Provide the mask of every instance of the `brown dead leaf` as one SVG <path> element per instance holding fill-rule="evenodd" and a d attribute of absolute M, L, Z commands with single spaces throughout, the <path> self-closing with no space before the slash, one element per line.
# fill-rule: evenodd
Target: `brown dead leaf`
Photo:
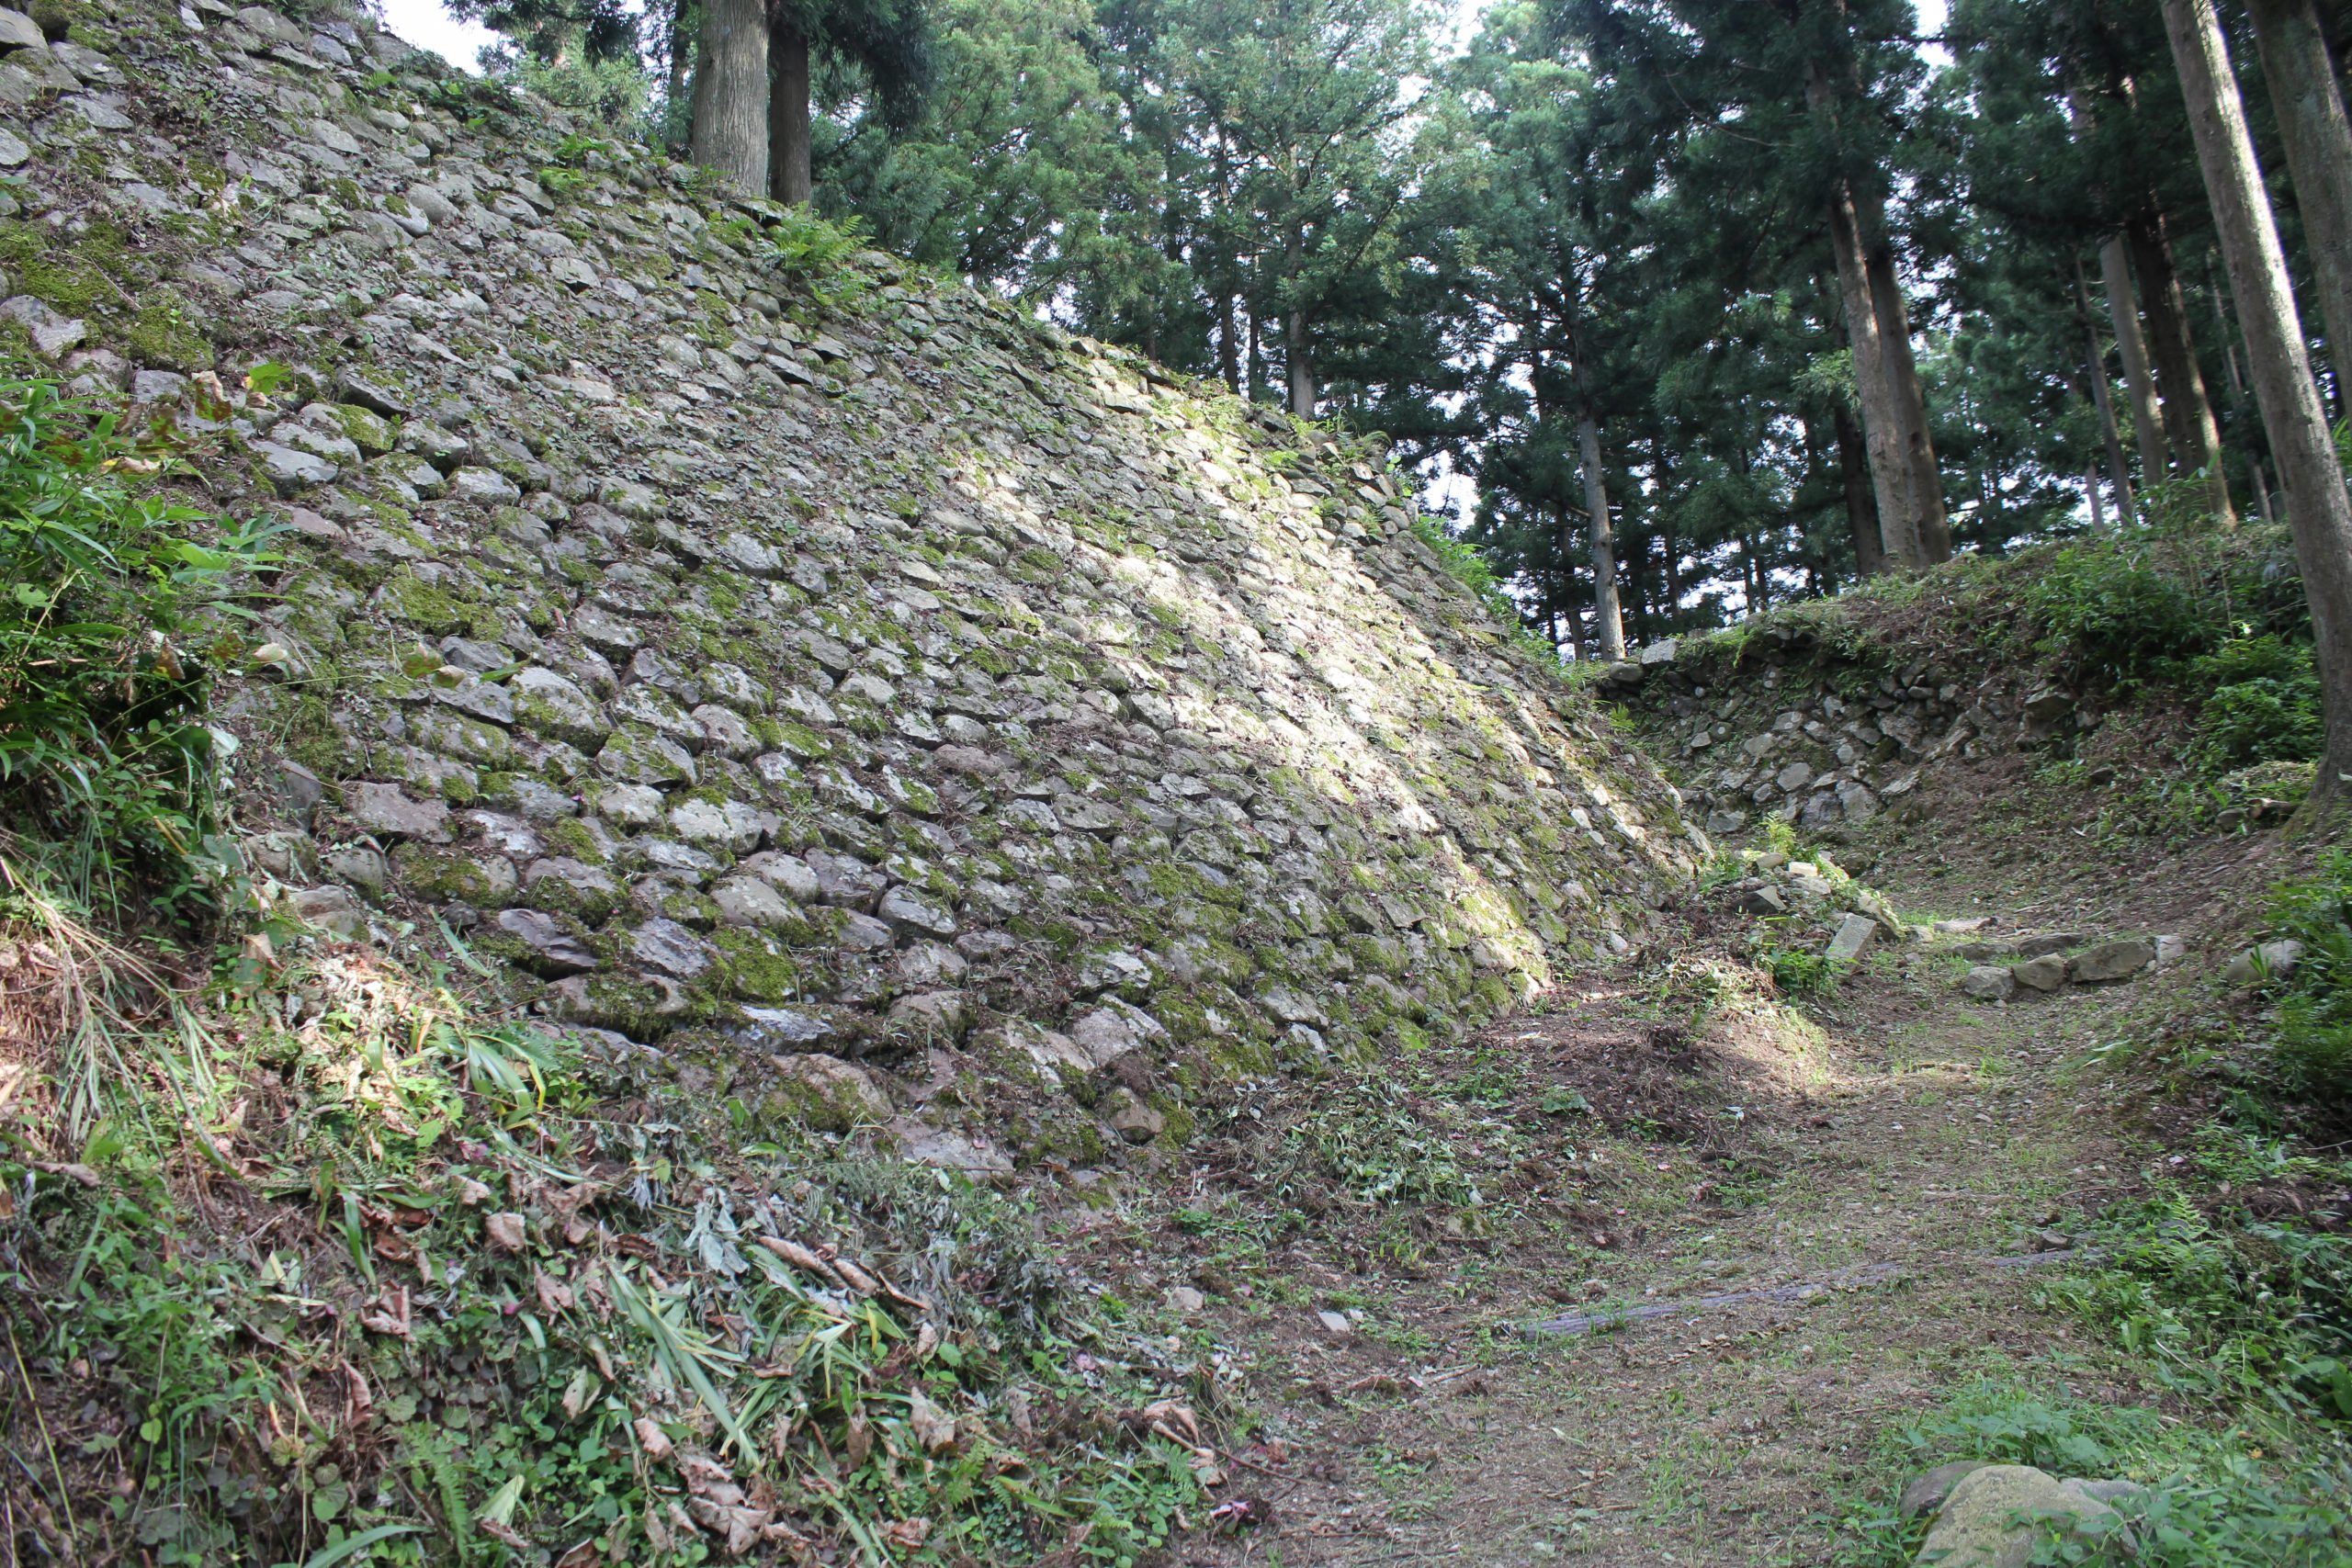
<path fill-rule="evenodd" d="M 543 1271 L 535 1277 L 535 1292 L 542 1312 L 551 1315 L 572 1307 L 574 1300 L 572 1289 L 567 1282 Z"/>
<path fill-rule="evenodd" d="M 673 1445 L 662 1427 L 650 1417 L 639 1417 L 632 1423 L 632 1430 L 639 1445 L 649 1459 L 657 1462 L 668 1459 L 673 1451 Z"/>
<path fill-rule="evenodd" d="M 346 1382 L 347 1424 L 354 1427 L 364 1425 L 372 1416 L 372 1397 L 364 1375 L 346 1359 L 339 1366 Z"/>
<path fill-rule="evenodd" d="M 919 1389 L 910 1390 L 910 1426 L 916 1439 L 927 1452 L 936 1454 L 953 1450 L 957 1439 L 956 1420 L 933 1403 Z"/>
<path fill-rule="evenodd" d="M 456 1186 L 459 1203 L 465 1207 L 477 1207 L 490 1200 L 493 1190 L 485 1184 L 463 1175 L 454 1175 L 452 1179 Z"/>
<path fill-rule="evenodd" d="M 363 1327 L 371 1331 L 404 1339 L 412 1338 L 410 1295 L 406 1287 L 395 1284 L 388 1287 L 378 1296 L 362 1307 L 360 1321 Z"/>
<path fill-rule="evenodd" d="M 882 1287 L 877 1278 L 856 1263 L 845 1258 L 835 1257 L 830 1260 L 832 1269 L 844 1283 L 863 1295 L 871 1296 L 880 1293 Z"/>
<path fill-rule="evenodd" d="M 1204 1443 L 1196 1415 L 1189 1405 L 1175 1400 L 1161 1400 L 1146 1406 L 1141 1414 L 1143 1421 L 1152 1429 L 1193 1448 L 1203 1447 Z"/>
<path fill-rule="evenodd" d="M 906 1551 L 915 1551 L 924 1544 L 933 1529 L 933 1521 L 927 1517 L 919 1517 L 892 1522 L 880 1532 L 885 1542 Z"/>
<path fill-rule="evenodd" d="M 721 1505 L 703 1496 L 691 1499 L 687 1506 L 696 1522 L 720 1538 L 723 1551 L 729 1556 L 741 1556 L 760 1541 L 763 1530 L 774 1519 L 774 1511 L 736 1505 Z"/>
<path fill-rule="evenodd" d="M 491 1246 L 497 1250 L 511 1254 L 522 1251 L 527 1239 L 524 1216 L 518 1213 L 503 1212 L 488 1215 L 484 1222 L 484 1234 Z"/>
<path fill-rule="evenodd" d="M 794 1268 L 820 1279 L 838 1283 L 842 1279 L 820 1254 L 805 1247 L 778 1237 L 763 1235 L 756 1238 L 761 1246 Z"/>

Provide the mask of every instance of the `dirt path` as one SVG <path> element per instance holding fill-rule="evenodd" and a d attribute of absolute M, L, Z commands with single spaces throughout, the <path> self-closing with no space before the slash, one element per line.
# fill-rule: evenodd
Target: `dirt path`
<path fill-rule="evenodd" d="M 1236 1483 L 1272 1522 L 1183 1553 L 1194 1564 L 1542 1563 L 1567 1556 L 1600 1563 L 1824 1563 L 1836 1560 L 1841 1516 L 1884 1500 L 1887 1430 L 1978 1375 L 2038 1365 L 2081 1394 L 2129 1397 L 2128 1372 L 2032 1300 L 2041 1269 L 1990 1260 L 2064 1246 L 2067 1224 L 2108 1201 L 2134 1177 L 2089 1084 L 2062 1074 L 2130 992 L 2070 990 L 2002 1009 L 1967 1003 L 1950 988 L 1951 958 L 1913 948 L 1883 952 L 1851 980 L 1817 1040 L 1755 1028 L 1713 1031 L 1702 1060 L 1681 1060 L 1658 1007 L 1659 976 L 1638 973 L 1555 1015 L 1517 1021 L 1466 1050 L 1471 1072 L 1504 1049 L 1526 1068 L 1503 1102 L 1481 1107 L 1489 1129 L 1536 1126 L 1537 1170 L 1514 1223 L 1487 1247 L 1435 1247 L 1418 1270 L 1308 1235 L 1270 1255 L 1256 1286 L 1227 1277 L 1206 1312 L 1219 1337 L 1246 1348 L 1259 1398 L 1274 1411 Z M 1736 1293 L 1766 1297 L 1611 1326 L 1612 1311 Z M 1599 1103 L 1596 1115 L 1539 1113 L 1619 1091 L 1673 1102 L 1667 1115 Z M 1527 1336 L 1532 1322 L 1597 1311 L 1605 1321 L 1589 1334 Z M 1664 1057 L 1675 1070 L 1647 1077 L 1621 1064 Z M 1358 1320 L 1340 1336 L 1317 1315 L 1335 1310 Z"/>

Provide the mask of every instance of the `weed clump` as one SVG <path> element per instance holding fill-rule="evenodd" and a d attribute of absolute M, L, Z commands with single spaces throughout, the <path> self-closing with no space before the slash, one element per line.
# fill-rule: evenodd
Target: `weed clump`
<path fill-rule="evenodd" d="M 172 454 L 124 436 L 111 413 L 63 397 L 51 382 L 0 379 L 0 829 L 48 851 L 80 897 L 112 910 L 127 910 L 149 896 L 174 902 L 195 891 L 200 856 L 217 826 L 213 792 L 217 733 L 204 721 L 213 671 L 243 655 L 240 626 L 251 573 L 273 561 L 268 524 L 228 525 L 159 489 Z"/>

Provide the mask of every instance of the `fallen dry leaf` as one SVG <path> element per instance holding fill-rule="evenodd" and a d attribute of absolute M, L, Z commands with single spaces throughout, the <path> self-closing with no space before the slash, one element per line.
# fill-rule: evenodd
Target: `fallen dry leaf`
<path fill-rule="evenodd" d="M 518 1213 L 503 1212 L 487 1215 L 484 1224 L 485 1236 L 495 1249 L 508 1253 L 519 1253 L 526 1246 L 526 1235 L 524 1217 Z"/>
<path fill-rule="evenodd" d="M 920 1389 L 910 1391 L 910 1424 L 914 1437 L 927 1452 L 936 1454 L 952 1450 L 956 1444 L 956 1425 L 954 1418 L 930 1400 Z"/>
<path fill-rule="evenodd" d="M 660 1425 L 649 1417 L 639 1417 L 632 1423 L 632 1429 L 640 1447 L 650 1460 L 659 1461 L 668 1459 L 673 1450 L 673 1445 Z"/>

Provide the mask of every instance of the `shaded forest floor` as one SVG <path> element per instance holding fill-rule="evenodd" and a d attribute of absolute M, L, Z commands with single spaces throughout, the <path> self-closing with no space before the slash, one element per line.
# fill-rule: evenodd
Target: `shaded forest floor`
<path fill-rule="evenodd" d="M 2278 840 L 2233 837 L 2155 852 L 2109 844 L 2039 879 L 2026 863 L 1973 868 L 1924 849 L 1894 847 L 1874 880 L 1912 919 L 1994 914 L 1992 931 L 2184 932 L 2188 961 L 2134 982 L 1985 1005 L 1956 991 L 1962 937 L 1874 945 L 1836 993 L 1800 1009 L 1775 998 L 1725 949 L 1740 922 L 1721 895 L 1686 911 L 1682 937 L 1565 986 L 1548 1007 L 1396 1066 L 1374 1099 L 1405 1113 L 1350 1139 L 1354 1102 L 1329 1098 L 1292 1120 L 1270 1108 L 1200 1145 L 1189 1197 L 1149 1215 L 1107 1211 L 1083 1239 L 1122 1300 L 1172 1300 L 1177 1337 L 1222 1346 L 1248 1392 L 1227 1521 L 1178 1551 L 1185 1564 L 1655 1562 L 1804 1563 L 1886 1562 L 1894 1493 L 1927 1460 L 1906 1455 L 1890 1434 L 1987 1385 L 2045 1392 L 2055 1401 L 2165 1407 L 2165 1395 L 2102 1335 L 2040 1297 L 2092 1216 L 2177 1165 L 2160 1101 L 2098 1062 L 2102 1042 L 2149 1037 L 2167 1010 L 2191 1004 L 2238 942 L 2256 888 L 2281 872 Z M 1462 1172 L 1480 1189 L 1476 1204 L 1403 1204 L 1394 1195 L 1446 1191 L 1448 1179 L 1415 1164 Z M 1406 1125 L 1367 1182 L 1330 1147 L 1361 1148 Z M 1322 1152 L 1326 1188 L 1287 1173 L 1302 1146 Z"/>

